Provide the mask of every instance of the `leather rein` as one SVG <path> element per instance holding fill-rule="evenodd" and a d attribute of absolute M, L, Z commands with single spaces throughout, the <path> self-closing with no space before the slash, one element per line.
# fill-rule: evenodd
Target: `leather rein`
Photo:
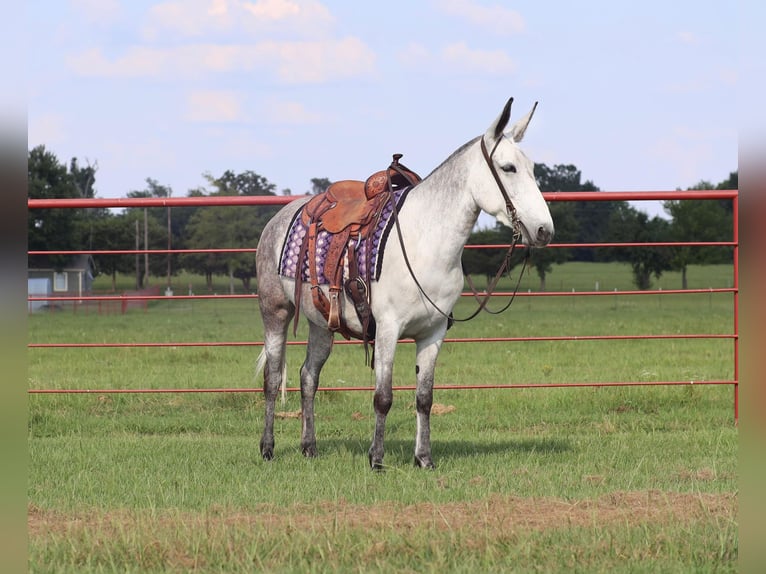
<path fill-rule="evenodd" d="M 510 300 L 504 307 L 497 311 L 492 311 L 486 307 L 494 292 L 500 278 L 509 268 L 511 258 L 522 238 L 521 225 L 517 212 L 492 161 L 492 157 L 501 139 L 500 137 L 490 153 L 487 151 L 483 135 L 480 138 L 482 154 L 505 201 L 506 211 L 510 218 L 513 235 L 513 241 L 509 247 L 495 275 L 488 285 L 483 297 L 475 287 L 469 275 L 464 272 L 464 276 L 469 287 L 478 303 L 477 309 L 467 317 L 461 318 L 456 318 L 450 313 L 446 313 L 430 298 L 421 285 L 413 271 L 406 251 L 398 217 L 398 210 L 394 201 L 393 215 L 399 241 L 407 269 L 420 292 L 433 308 L 448 320 L 448 328 L 455 322 L 466 322 L 474 318 L 483 310 L 491 314 L 499 314 L 507 310 L 514 300 L 529 259 L 529 251 L 524 259 L 522 269 Z M 403 166 L 398 163 L 398 159 L 396 156 L 390 168 L 407 177 L 402 171 Z"/>

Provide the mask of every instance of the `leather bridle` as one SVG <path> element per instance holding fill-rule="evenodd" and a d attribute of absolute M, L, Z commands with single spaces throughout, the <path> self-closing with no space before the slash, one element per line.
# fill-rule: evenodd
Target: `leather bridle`
<path fill-rule="evenodd" d="M 521 239 L 522 235 L 521 230 L 521 223 L 518 217 L 517 211 L 510 198 L 492 160 L 492 158 L 499 144 L 502 140 L 502 136 L 498 138 L 490 153 L 488 152 L 483 135 L 480 139 L 480 145 L 482 154 L 499 189 L 504 200 L 507 213 L 511 221 L 511 225 L 515 242 Z"/>
<path fill-rule="evenodd" d="M 450 313 L 445 313 L 427 294 L 416 277 L 409 261 L 405 247 L 398 217 L 398 210 L 392 194 L 393 214 L 396 229 L 404 260 L 408 270 L 419 291 L 434 309 L 448 320 L 448 328 L 455 322 L 466 322 L 474 318 L 483 310 L 491 314 L 499 314 L 508 309 L 514 300 L 529 259 L 529 251 L 524 259 L 523 266 L 511 298 L 505 306 L 497 311 L 488 310 L 487 304 L 492 296 L 500 278 L 510 266 L 510 260 L 522 238 L 521 223 L 516 210 L 494 165 L 492 157 L 498 145 L 502 139 L 502 134 L 489 154 L 482 134 L 480 138 L 482 154 L 504 199 L 507 213 L 510 219 L 513 233 L 513 240 L 506 253 L 494 277 L 490 282 L 483 297 L 475 287 L 469 275 L 463 271 L 467 283 L 478 303 L 477 309 L 471 314 L 464 318 L 456 318 Z M 398 161 L 400 154 L 396 154 L 390 168 L 410 179 L 403 171 L 403 167 Z M 391 183 L 389 169 L 389 188 Z"/>

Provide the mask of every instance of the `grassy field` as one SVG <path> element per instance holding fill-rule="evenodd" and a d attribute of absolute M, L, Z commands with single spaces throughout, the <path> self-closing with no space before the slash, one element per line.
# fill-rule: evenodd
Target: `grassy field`
<path fill-rule="evenodd" d="M 263 403 L 259 393 L 30 395 L 29 400 L 29 564 L 31 572 L 233 572 L 502 571 L 735 572 L 738 552 L 737 475 L 738 432 L 733 420 L 731 386 L 688 385 L 679 387 L 585 388 L 437 391 L 431 429 L 436 469 L 433 473 L 413 468 L 414 396 L 409 390 L 396 393 L 387 428 L 385 473 L 369 472 L 366 453 L 374 426 L 371 392 L 320 393 L 317 399 L 318 459 L 305 460 L 300 453 L 299 394 L 289 392 L 276 425 L 276 460 L 265 464 L 258 455 Z M 445 344 L 437 370 L 437 384 L 508 383 L 569 383 L 599 381 L 709 381 L 733 378 L 732 341 L 726 340 L 593 341 Z M 731 294 L 578 297 L 521 297 L 501 316 L 486 315 L 451 329 L 449 337 L 702 333 L 731 333 L 733 324 Z M 261 387 L 253 372 L 258 348 L 170 348 L 150 349 L 30 349 L 29 388 L 95 389 Z M 69 311 L 31 315 L 29 319 L 29 342 L 258 341 L 262 333 L 255 300 L 230 301 L 160 301 L 123 315 L 87 315 Z M 569 264 L 556 268 L 547 281 L 551 289 L 632 289 L 626 266 Z M 359 346 L 337 346 L 323 373 L 323 386 L 366 386 L 374 383 Z M 730 267 L 691 268 L 690 287 L 730 287 Z M 414 345 L 399 347 L 394 375 L 397 386 L 414 383 Z M 288 355 L 291 384 L 295 384 L 304 349 L 291 346 Z M 662 289 L 680 288 L 679 277 L 662 276 Z M 467 315 L 473 304 L 466 298 L 454 314 Z M 534 276 L 522 290 L 537 288 Z"/>

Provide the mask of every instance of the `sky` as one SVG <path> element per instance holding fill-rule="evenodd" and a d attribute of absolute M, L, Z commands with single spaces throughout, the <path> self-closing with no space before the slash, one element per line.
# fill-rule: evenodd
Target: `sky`
<path fill-rule="evenodd" d="M 378 3 L 332 0 L 72 0 L 27 2 L 27 123 L 29 148 L 43 144 L 65 164 L 74 156 L 83 165 L 97 165 L 96 195 L 110 198 L 145 189 L 147 177 L 171 188 L 175 198 L 209 185 L 204 176 L 251 170 L 268 179 L 278 189 L 301 195 L 311 189 L 311 178 L 360 179 L 387 166 L 393 153 L 404 153 L 403 164 L 425 176 L 462 144 L 485 131 L 513 96 L 512 122 L 540 102 L 521 147 L 533 161 L 550 165 L 573 164 L 603 191 L 681 190 L 705 180 L 717 184 L 738 168 L 738 11 L 727 2 L 676 0 L 547 2 L 483 0 L 393 0 Z M 664 215 L 660 204 L 640 202 L 633 205 L 653 215 Z"/>

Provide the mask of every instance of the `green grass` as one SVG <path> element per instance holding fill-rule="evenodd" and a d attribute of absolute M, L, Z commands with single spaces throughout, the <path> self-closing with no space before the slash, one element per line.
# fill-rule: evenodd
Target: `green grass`
<path fill-rule="evenodd" d="M 374 427 L 371 392 L 319 393 L 317 400 L 318 459 L 305 460 L 299 449 L 300 421 L 290 417 L 276 420 L 276 459 L 268 464 L 259 459 L 258 446 L 262 422 L 262 398 L 259 393 L 30 395 L 29 405 L 30 572 L 344 571 L 545 571 L 706 572 L 737 571 L 738 532 L 736 507 L 738 432 L 733 423 L 732 387 L 695 385 L 678 387 L 586 388 L 436 391 L 435 401 L 455 410 L 432 418 L 433 455 L 438 468 L 431 473 L 412 467 L 415 425 L 413 392 L 397 391 L 387 427 L 385 473 L 369 472 L 366 453 Z M 703 340 L 531 342 L 445 345 L 437 369 L 437 384 L 506 383 L 567 383 L 597 381 L 729 380 L 733 375 L 732 340 Z M 519 298 L 504 316 L 484 316 L 450 330 L 450 337 L 686 333 L 730 333 L 733 327 L 731 294 Z M 29 388 L 259 388 L 253 374 L 257 347 L 255 348 L 33 349 L 29 351 Z M 262 334 L 255 301 L 161 301 L 123 315 L 86 315 L 69 311 L 31 315 L 28 322 L 31 342 L 168 341 L 258 341 Z M 373 385 L 359 346 L 337 346 L 323 372 L 323 386 Z M 597 273 L 603 290 L 632 288 L 623 266 L 566 265 L 556 268 L 549 279 L 587 291 Z M 690 286 L 726 287 L 732 271 L 724 266 L 690 270 Z M 394 383 L 407 386 L 414 382 L 414 346 L 405 344 L 397 352 Z M 291 383 L 294 387 L 304 348 L 288 348 Z M 300 410 L 298 393 L 287 393 L 286 414 Z M 454 313 L 466 315 L 474 304 L 465 298 Z"/>

